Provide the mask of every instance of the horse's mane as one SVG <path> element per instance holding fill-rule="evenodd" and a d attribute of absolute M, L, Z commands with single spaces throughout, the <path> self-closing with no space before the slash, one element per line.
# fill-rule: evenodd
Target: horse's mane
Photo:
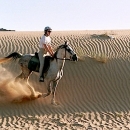
<path fill-rule="evenodd" d="M 57 56 L 58 50 L 64 47 L 64 44 L 63 44 L 59 46 L 58 46 L 54 54 L 54 58 L 58 57 Z"/>

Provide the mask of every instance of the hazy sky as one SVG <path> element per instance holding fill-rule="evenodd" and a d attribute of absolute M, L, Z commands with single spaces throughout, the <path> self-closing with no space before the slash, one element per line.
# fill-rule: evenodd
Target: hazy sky
<path fill-rule="evenodd" d="M 54 30 L 104 30 L 111 29 L 109 30 L 116 29 L 130 29 L 130 0 L 0 0 L 0 28 L 13 29 L 17 31 L 43 31 L 45 26 L 50 26 Z"/>

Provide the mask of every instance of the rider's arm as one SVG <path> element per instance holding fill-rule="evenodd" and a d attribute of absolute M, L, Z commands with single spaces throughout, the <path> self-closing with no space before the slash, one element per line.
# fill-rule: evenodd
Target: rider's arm
<path fill-rule="evenodd" d="M 52 45 L 47 45 L 53 57 L 54 52 L 51 46 Z"/>
<path fill-rule="evenodd" d="M 50 45 L 44 44 L 43 44 L 44 47 L 47 52 L 49 52 L 50 55 L 53 56 L 53 52 L 50 47 Z"/>

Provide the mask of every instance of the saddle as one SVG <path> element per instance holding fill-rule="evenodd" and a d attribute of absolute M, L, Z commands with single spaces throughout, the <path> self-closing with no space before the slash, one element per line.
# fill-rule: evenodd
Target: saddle
<path fill-rule="evenodd" d="M 28 64 L 28 69 L 32 71 L 39 72 L 40 65 L 39 56 L 38 58 L 38 54 L 39 53 L 35 52 L 35 55 L 31 57 L 31 58 Z M 54 59 L 50 56 L 45 56 L 45 58 L 43 70 L 43 74 L 47 72 L 50 66 L 50 62 Z"/>

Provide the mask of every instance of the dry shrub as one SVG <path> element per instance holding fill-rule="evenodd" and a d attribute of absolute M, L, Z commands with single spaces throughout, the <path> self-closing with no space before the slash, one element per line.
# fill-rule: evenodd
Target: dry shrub
<path fill-rule="evenodd" d="M 77 56 L 78 54 L 78 59 L 81 61 L 85 61 L 85 57 L 86 57 L 84 53 L 82 48 L 78 47 L 76 49 Z"/>
<path fill-rule="evenodd" d="M 97 61 L 104 63 L 106 63 L 108 60 L 108 58 L 106 54 L 104 53 L 93 53 L 91 57 L 92 58 L 93 58 Z"/>

